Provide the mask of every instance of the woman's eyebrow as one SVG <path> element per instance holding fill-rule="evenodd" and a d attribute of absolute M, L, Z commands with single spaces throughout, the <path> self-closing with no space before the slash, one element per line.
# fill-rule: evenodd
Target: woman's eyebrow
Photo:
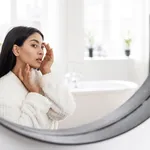
<path fill-rule="evenodd" d="M 33 39 L 29 41 L 33 41 L 39 44 L 41 42 L 37 41 L 39 40 Z"/>

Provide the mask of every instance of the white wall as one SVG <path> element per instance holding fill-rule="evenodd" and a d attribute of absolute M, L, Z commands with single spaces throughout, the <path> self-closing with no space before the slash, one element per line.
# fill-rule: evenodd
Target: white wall
<path fill-rule="evenodd" d="M 149 58 L 149 7 L 149 0 L 144 0 L 146 1 L 140 0 L 135 0 L 133 1 L 135 5 L 132 6 L 134 6 L 133 13 L 135 17 L 134 18 L 133 30 L 134 38 L 132 49 L 132 57 L 134 58 L 135 62 L 134 61 L 135 75 L 135 80 L 142 84 L 145 79 L 146 78 L 148 74 Z"/>
<path fill-rule="evenodd" d="M 148 75 L 148 60 L 147 62 L 143 60 L 144 61 L 138 61 L 132 58 L 127 59 L 127 58 L 114 59 L 110 58 L 106 59 L 90 60 L 84 60 L 83 67 L 82 71 L 79 73 L 82 73 L 83 77 L 82 76 L 81 80 L 90 80 L 88 81 L 96 80 L 94 81 L 101 80 L 122 80 L 131 81 L 136 83 L 139 85 L 143 84 Z"/>
<path fill-rule="evenodd" d="M 84 62 L 82 72 L 83 76 L 84 76 L 82 80 L 122 80 L 133 81 L 134 79 L 134 71 L 133 69 L 134 65 L 134 61 L 133 59 L 124 57 L 125 58 L 112 58 L 90 59 L 84 60 Z"/>

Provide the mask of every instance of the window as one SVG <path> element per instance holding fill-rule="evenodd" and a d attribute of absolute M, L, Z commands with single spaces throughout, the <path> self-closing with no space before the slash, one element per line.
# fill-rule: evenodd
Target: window
<path fill-rule="evenodd" d="M 95 53 L 95 55 L 104 56 L 124 56 L 124 52 L 125 46 L 124 39 L 128 37 L 126 36 L 131 36 L 132 32 L 133 20 L 133 9 L 132 0 L 121 0 L 123 1 L 117 0 L 84 0 L 84 24 L 85 36 L 86 54 L 88 53 L 87 48 L 92 45 L 93 45 Z"/>

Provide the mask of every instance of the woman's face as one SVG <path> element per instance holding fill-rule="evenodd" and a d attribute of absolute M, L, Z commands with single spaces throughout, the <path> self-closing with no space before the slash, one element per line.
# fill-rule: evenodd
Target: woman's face
<path fill-rule="evenodd" d="M 21 64 L 22 63 L 27 64 L 27 63 L 33 68 L 39 68 L 41 64 L 44 53 L 43 49 L 44 47 L 42 38 L 40 34 L 39 33 L 35 33 L 33 34 L 26 39 L 24 43 L 20 48 L 19 46 L 19 56 L 17 56 L 17 58 Z"/>

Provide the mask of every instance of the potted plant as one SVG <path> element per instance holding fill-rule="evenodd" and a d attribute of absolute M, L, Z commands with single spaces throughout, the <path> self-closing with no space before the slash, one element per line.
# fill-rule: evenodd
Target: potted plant
<path fill-rule="evenodd" d="M 87 35 L 88 45 L 89 57 L 93 57 L 94 46 L 94 42 L 95 42 L 94 36 L 92 32 L 88 32 Z"/>
<path fill-rule="evenodd" d="M 128 37 L 125 39 L 124 40 L 126 45 L 125 54 L 125 55 L 129 57 L 131 52 L 129 51 L 131 51 L 130 48 L 132 40 L 131 39 L 129 36 L 129 31 L 128 33 Z"/>

